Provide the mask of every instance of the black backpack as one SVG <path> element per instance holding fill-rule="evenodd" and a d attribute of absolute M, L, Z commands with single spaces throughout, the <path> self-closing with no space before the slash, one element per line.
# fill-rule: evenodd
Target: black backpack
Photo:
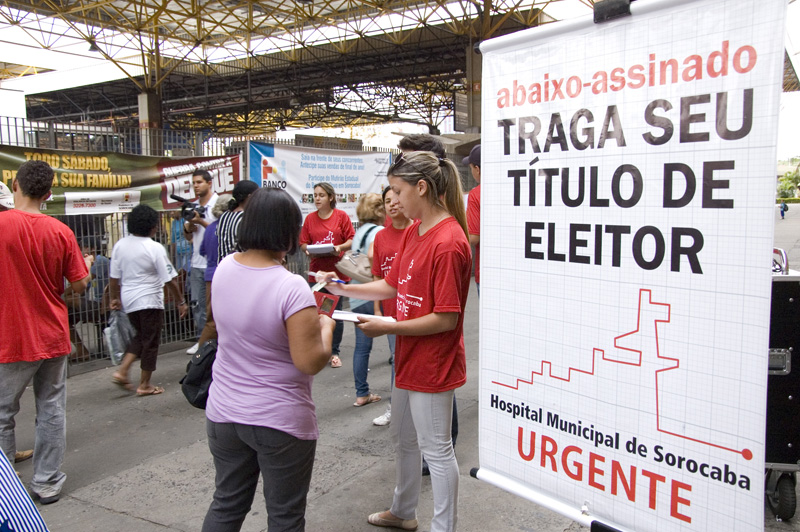
<path fill-rule="evenodd" d="M 217 349 L 217 340 L 209 340 L 200 347 L 187 365 L 186 375 L 180 381 L 182 390 L 189 403 L 196 408 L 205 409 L 209 393 L 209 389 L 213 380 L 212 367 L 215 360 Z"/>

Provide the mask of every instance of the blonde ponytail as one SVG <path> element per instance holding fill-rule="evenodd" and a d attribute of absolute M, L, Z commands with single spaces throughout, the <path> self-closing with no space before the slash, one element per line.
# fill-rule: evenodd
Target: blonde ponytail
<path fill-rule="evenodd" d="M 460 176 L 454 163 L 449 160 L 445 160 L 445 165 L 440 167 L 443 179 L 444 208 L 458 221 L 468 240 L 469 236 L 466 213 L 463 197 L 463 189 L 461 183 Z"/>

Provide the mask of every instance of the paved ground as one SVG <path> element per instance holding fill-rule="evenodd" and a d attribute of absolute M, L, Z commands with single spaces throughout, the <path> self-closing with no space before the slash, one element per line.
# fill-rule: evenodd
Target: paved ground
<path fill-rule="evenodd" d="M 188 358 L 181 350 L 187 346 L 172 346 L 179 349 L 161 355 L 154 381 L 167 389 L 163 396 L 139 398 L 121 392 L 110 383 L 110 367 L 70 377 L 68 388 L 68 449 L 64 467 L 68 478 L 61 502 L 40 508 L 52 532 L 114 532 L 198 531 L 211 498 L 213 487 L 213 468 L 204 433 L 204 413 L 187 405 L 178 384 Z M 320 422 L 320 436 L 307 516 L 307 530 L 317 532 L 376 532 L 366 521 L 367 514 L 389 507 L 395 471 L 387 427 L 374 427 L 370 421 L 384 411 L 385 402 L 355 409 L 351 359 L 354 338 L 351 326 L 347 327 L 342 349 L 344 368 L 327 368 L 315 379 L 314 394 Z M 477 298 L 473 285 L 465 326 L 469 382 L 457 392 L 460 422 L 457 451 L 461 472 L 459 526 L 460 532 L 557 532 L 582 530 L 580 526 L 560 516 L 470 477 L 469 470 L 479 465 L 477 443 L 477 369 L 478 347 Z M 786 221 L 776 220 L 776 245 L 786 248 L 791 262 L 800 270 L 800 204 L 788 212 Z M 369 381 L 375 392 L 387 397 L 389 380 L 388 349 L 384 339 L 375 340 Z M 18 446 L 29 449 L 33 442 L 33 416 L 32 393 L 27 392 L 18 419 Z M 249 532 L 266 530 L 266 514 L 259 494 L 242 530 Z M 424 481 L 419 513 L 422 531 L 428 530 L 433 507 L 429 480 Z M 800 531 L 800 523 L 777 523 L 766 509 L 765 529 L 772 531 Z M 25 482 L 29 483 L 33 467 L 30 461 L 18 465 Z"/>

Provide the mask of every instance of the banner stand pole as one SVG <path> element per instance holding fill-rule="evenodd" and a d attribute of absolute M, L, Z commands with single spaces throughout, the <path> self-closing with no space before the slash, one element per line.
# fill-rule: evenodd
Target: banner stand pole
<path fill-rule="evenodd" d="M 578 523 L 583 526 L 589 527 L 591 532 L 635 532 L 628 529 L 613 527 L 590 516 L 588 508 L 584 507 L 579 510 L 552 497 L 494 472 L 485 468 L 474 467 L 470 471 L 470 476 L 493 485 L 510 493 L 521 497 L 561 515 Z"/>

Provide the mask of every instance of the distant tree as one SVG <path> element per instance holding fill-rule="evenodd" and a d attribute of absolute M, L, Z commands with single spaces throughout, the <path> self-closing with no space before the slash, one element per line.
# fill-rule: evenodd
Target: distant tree
<path fill-rule="evenodd" d="M 800 182 L 800 165 L 792 171 L 785 174 L 779 179 L 777 192 L 779 198 L 791 198 L 795 197 L 795 193 Z"/>

